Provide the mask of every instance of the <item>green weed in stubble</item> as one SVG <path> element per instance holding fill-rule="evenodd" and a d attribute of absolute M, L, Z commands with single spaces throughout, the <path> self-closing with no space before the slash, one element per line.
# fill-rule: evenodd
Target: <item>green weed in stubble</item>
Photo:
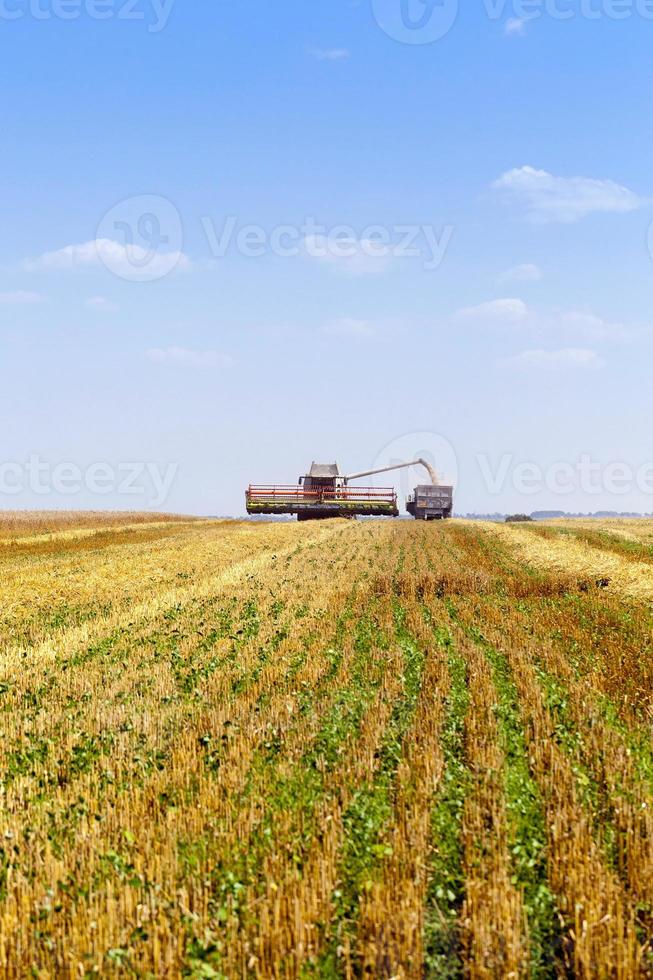
<path fill-rule="evenodd" d="M 507 658 L 483 640 L 482 646 L 493 669 L 493 677 L 499 700 L 496 710 L 505 757 L 505 793 L 510 832 L 510 850 L 514 874 L 513 882 L 520 888 L 527 917 L 530 942 L 530 973 L 533 978 L 546 978 L 555 976 L 561 939 L 555 900 L 548 883 L 545 814 L 543 801 L 536 782 L 530 774 L 525 736 L 519 706 L 518 693 Z"/>
<path fill-rule="evenodd" d="M 507 658 L 487 642 L 480 629 L 461 618 L 452 602 L 448 602 L 449 614 L 471 640 L 482 648 L 492 667 L 494 683 L 499 700 L 495 709 L 505 757 L 505 799 L 509 824 L 511 861 L 513 869 L 513 882 L 520 890 L 528 922 L 530 945 L 530 975 L 535 978 L 556 976 L 560 942 L 558 917 L 554 898 L 548 883 L 545 812 L 538 786 L 530 772 L 526 742 L 520 710 L 518 694 Z M 519 600 L 514 607 L 524 606 L 526 600 Z M 540 575 L 535 571 L 535 580 Z"/>
<path fill-rule="evenodd" d="M 289 775 L 278 773 L 278 761 L 282 754 L 281 733 L 268 732 L 256 755 L 239 802 L 243 804 L 253 791 L 258 777 L 264 776 L 266 784 L 266 809 L 259 824 L 245 841 L 235 843 L 229 852 L 223 852 L 210 873 L 212 885 L 211 909 L 215 920 L 222 922 L 234 917 L 244 922 L 249 914 L 242 902 L 246 889 L 266 884 L 259 876 L 265 856 L 275 846 L 276 826 L 279 812 L 294 814 L 297 831 L 288 847 L 288 859 L 300 873 L 307 853 L 317 831 L 314 812 L 317 803 L 323 797 L 325 777 L 341 759 L 343 745 L 351 738 L 355 738 L 364 712 L 380 681 L 380 674 L 369 678 L 368 657 L 370 636 L 383 641 L 372 619 L 365 617 L 356 624 L 354 645 L 356 650 L 350 685 L 335 694 L 334 701 L 313 741 Z M 318 703 L 337 674 L 343 659 L 342 641 L 352 614 L 349 603 L 336 624 L 333 647 L 328 650 L 329 667 L 318 686 L 303 692 L 310 703 Z M 183 842 L 181 853 L 187 862 L 189 853 L 209 854 L 209 840 L 198 842 Z M 308 701 L 304 706 L 304 712 L 309 710 Z"/>
<path fill-rule="evenodd" d="M 650 736 L 650 732 L 644 728 L 632 728 L 625 723 L 620 716 L 616 706 L 606 695 L 597 695 L 597 706 L 605 723 L 620 734 L 626 743 L 632 758 L 637 778 L 643 783 L 647 784 L 649 792 L 653 795 L 653 746 Z"/>
<path fill-rule="evenodd" d="M 424 976 L 432 979 L 457 980 L 463 976 L 463 969 L 458 928 L 458 918 L 464 900 L 465 886 L 461 832 L 465 799 L 470 785 L 470 775 L 464 763 L 464 726 L 469 704 L 466 661 L 454 649 L 450 636 L 444 630 L 439 636 L 439 641 L 448 648 L 448 663 L 450 678 L 450 688 L 445 701 L 445 718 L 442 731 L 442 745 L 445 761 L 445 768 L 431 816 L 431 834 L 433 849 L 430 865 L 430 878 L 427 894 L 424 943 L 425 951 Z"/>
<path fill-rule="evenodd" d="M 333 895 L 334 915 L 330 926 L 326 949 L 315 968 L 320 976 L 338 976 L 341 968 L 338 958 L 338 950 L 345 936 L 353 937 L 361 896 L 371 887 L 391 849 L 384 836 L 392 815 L 392 799 L 397 769 L 402 756 L 404 739 L 412 722 L 420 692 L 425 658 L 424 653 L 415 642 L 405 625 L 406 611 L 395 601 L 393 605 L 395 637 L 403 653 L 403 691 L 393 708 L 383 740 L 377 753 L 377 767 L 374 777 L 356 789 L 343 815 L 344 838 L 339 863 L 338 886 Z"/>
<path fill-rule="evenodd" d="M 617 832 L 611 817 L 611 803 L 606 794 L 606 787 L 601 786 L 583 760 L 588 756 L 584 735 L 574 724 L 568 708 L 568 694 L 562 682 L 539 665 L 535 665 L 535 670 L 542 688 L 544 702 L 554 721 L 552 736 L 568 757 L 575 779 L 580 798 L 593 817 L 594 831 L 600 843 L 609 866 L 614 870 L 618 870 L 618 847 Z"/>

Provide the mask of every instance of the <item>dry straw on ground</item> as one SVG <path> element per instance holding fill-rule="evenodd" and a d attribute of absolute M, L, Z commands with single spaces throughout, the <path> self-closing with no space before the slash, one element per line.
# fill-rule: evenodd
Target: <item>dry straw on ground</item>
<path fill-rule="evenodd" d="M 648 562 L 649 527 L 565 523 L 527 529 L 465 523 L 321 522 L 312 525 L 185 521 L 173 518 L 32 515 L 0 521 L 0 709 L 4 733 L 0 748 L 0 971 L 4 976 L 273 977 L 644 977 L 653 922 L 651 670 L 653 563 Z"/>

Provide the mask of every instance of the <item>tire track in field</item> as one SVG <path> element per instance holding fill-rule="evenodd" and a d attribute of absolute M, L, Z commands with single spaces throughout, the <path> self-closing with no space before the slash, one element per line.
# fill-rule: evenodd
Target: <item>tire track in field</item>
<path fill-rule="evenodd" d="M 485 525 L 477 525 L 483 534 L 493 537 L 509 547 L 518 559 L 527 564 L 569 575 L 571 573 L 596 579 L 609 579 L 609 588 L 630 597 L 647 600 L 653 600 L 653 567 L 649 563 L 624 559 L 578 540 L 565 537 L 555 540 L 545 539 L 510 525 L 489 523 Z"/>
<path fill-rule="evenodd" d="M 498 697 L 488 660 L 475 645 L 461 642 L 461 651 L 465 654 L 469 672 L 470 708 L 466 719 L 465 752 L 468 766 L 472 774 L 471 791 L 466 800 L 463 813 L 462 832 L 466 878 L 465 900 L 462 912 L 462 937 L 465 950 L 468 975 L 472 980 L 483 980 L 488 976 L 528 977 L 529 939 L 522 893 L 517 884 L 510 853 L 510 830 L 505 787 L 507 772 L 506 760 L 501 744 L 496 708 Z"/>
<path fill-rule="evenodd" d="M 154 618 L 163 609 L 210 597 L 225 587 L 233 585 L 249 576 L 253 576 L 268 568 L 279 558 L 287 558 L 296 550 L 297 542 L 283 548 L 274 548 L 271 543 L 268 552 L 240 560 L 190 586 L 170 588 L 134 605 L 127 610 L 121 609 L 87 623 L 56 633 L 26 650 L 24 644 L 10 644 L 0 651 L 0 679 L 7 680 L 16 669 L 24 670 L 28 659 L 31 667 L 51 663 L 59 657 L 81 646 L 88 645 L 109 632 Z M 313 544 L 323 543 L 338 532 L 340 526 L 326 528 L 321 526 L 311 540 Z"/>
<path fill-rule="evenodd" d="M 21 556 L 36 557 L 55 555 L 96 545 L 99 547 L 121 543 L 127 537 L 134 543 L 168 537 L 176 531 L 226 522 L 196 520 L 198 521 L 171 521 L 145 522 L 136 524 L 125 522 L 114 525 L 98 526 L 30 535 L 0 538 L 0 558 L 4 559 Z M 62 545 L 61 550 L 56 549 L 55 545 Z"/>
<path fill-rule="evenodd" d="M 555 519 L 543 525 L 556 530 L 566 531 L 585 530 L 594 533 L 604 533 L 613 534 L 623 539 L 646 547 L 653 544 L 653 519 L 626 519 L 622 518 L 604 519 L 591 518 L 589 519 Z"/>

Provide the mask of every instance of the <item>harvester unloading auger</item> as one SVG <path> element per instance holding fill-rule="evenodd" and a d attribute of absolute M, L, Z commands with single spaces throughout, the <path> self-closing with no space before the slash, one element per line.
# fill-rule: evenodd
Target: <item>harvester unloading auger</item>
<path fill-rule="evenodd" d="M 344 477 L 345 484 L 351 480 L 359 479 L 365 477 L 370 476 L 414 466 L 420 465 L 426 468 L 430 476 L 432 485 L 438 485 L 439 481 L 436 473 L 432 466 L 424 459 L 418 458 L 413 461 L 395 464 L 383 468 L 370 470 L 354 474 Z"/>
<path fill-rule="evenodd" d="M 425 460 L 421 458 L 348 475 L 341 475 L 337 464 L 313 464 L 309 473 L 299 478 L 299 484 L 292 486 L 249 486 L 246 495 L 246 505 L 248 514 L 296 514 L 299 521 L 337 517 L 376 516 L 398 517 L 399 513 L 395 488 L 386 489 L 350 487 L 349 481 L 418 465 L 426 467 L 432 483 L 417 486 L 406 502 L 406 510 L 415 518 L 421 520 L 439 520 L 451 517 L 453 502 L 453 487 L 440 485 L 435 469 Z"/>

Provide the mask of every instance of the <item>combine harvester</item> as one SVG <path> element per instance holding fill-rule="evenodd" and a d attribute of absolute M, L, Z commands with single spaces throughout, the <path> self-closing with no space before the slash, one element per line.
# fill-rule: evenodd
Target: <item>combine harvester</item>
<path fill-rule="evenodd" d="M 428 471 L 432 483 L 418 486 L 407 499 L 406 510 L 417 520 L 439 520 L 451 517 L 453 504 L 453 487 L 441 485 L 433 468 L 422 459 L 348 475 L 341 475 L 337 464 L 313 464 L 309 473 L 299 478 L 299 484 L 291 486 L 250 486 L 246 493 L 246 508 L 249 515 L 297 515 L 299 521 L 339 517 L 374 516 L 399 517 L 397 494 L 394 488 L 385 489 L 350 487 L 349 483 L 360 478 L 420 465 Z"/>

